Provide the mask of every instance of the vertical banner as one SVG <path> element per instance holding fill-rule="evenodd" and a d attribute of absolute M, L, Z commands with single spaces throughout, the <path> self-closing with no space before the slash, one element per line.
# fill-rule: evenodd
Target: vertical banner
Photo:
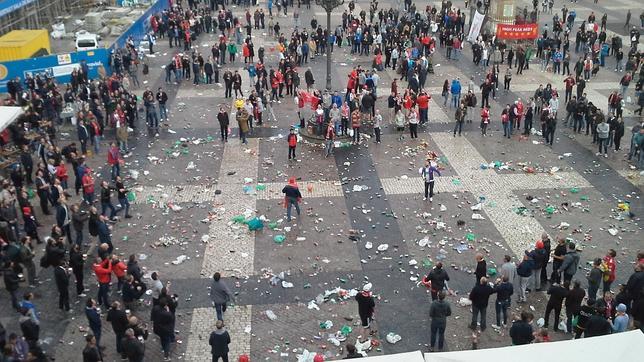
<path fill-rule="evenodd" d="M 472 42 L 479 36 L 482 25 L 485 18 L 485 15 L 482 14 L 477 11 L 476 11 L 472 20 L 467 38 L 467 41 Z"/>

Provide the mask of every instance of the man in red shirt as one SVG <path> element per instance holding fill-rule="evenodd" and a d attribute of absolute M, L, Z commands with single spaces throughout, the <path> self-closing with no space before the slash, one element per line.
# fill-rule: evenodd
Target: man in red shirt
<path fill-rule="evenodd" d="M 425 91 L 421 91 L 420 95 L 418 96 L 417 101 L 418 106 L 420 115 L 420 123 L 421 125 L 427 122 L 428 122 L 428 111 L 429 101 L 431 98 Z"/>
<path fill-rule="evenodd" d="M 109 308 L 110 304 L 108 299 L 109 289 L 109 283 L 111 282 L 112 266 L 111 260 L 108 258 L 101 260 L 98 256 L 93 265 L 93 269 L 95 273 L 97 280 L 99 284 L 99 288 L 97 302 L 100 306 L 102 304 L 105 308 Z"/>
<path fill-rule="evenodd" d="M 88 167 L 85 172 L 82 178 L 83 195 L 84 201 L 90 205 L 94 204 L 95 198 L 94 191 L 94 184 L 95 182 L 92 176 L 92 170 Z"/>
<path fill-rule="evenodd" d="M 572 92 L 573 88 L 576 83 L 574 78 L 571 74 L 564 80 L 565 86 L 565 104 L 569 101 L 572 96 Z"/>

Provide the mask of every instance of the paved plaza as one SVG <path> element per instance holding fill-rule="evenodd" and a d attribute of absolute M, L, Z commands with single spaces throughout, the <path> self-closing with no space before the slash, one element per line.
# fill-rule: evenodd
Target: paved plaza
<path fill-rule="evenodd" d="M 511 92 L 497 91 L 497 98 L 490 101 L 493 116 L 487 138 L 481 136 L 477 120 L 465 124 L 463 137 L 453 136 L 454 110 L 442 105 L 442 82 L 460 77 L 465 87 L 471 76 L 480 85 L 486 70 L 473 64 L 469 44 L 458 61 L 445 59 L 444 49 L 437 48 L 433 60 L 435 73 L 428 76 L 427 87 L 433 96 L 429 108 L 429 124 L 421 129 L 418 139 L 403 138 L 386 120 L 380 145 L 366 137 L 359 146 L 339 147 L 326 159 L 320 145 L 299 142 L 296 161 L 288 161 L 286 137 L 291 126 L 297 124 L 297 105 L 288 97 L 272 105 L 268 122 L 256 127 L 245 146 L 237 139 L 237 124 L 231 116 L 232 137 L 221 143 L 216 115 L 220 104 L 233 105 L 221 85 L 164 84 L 164 67 L 176 50 L 162 40 L 150 62 L 150 74 L 139 79 L 153 91 L 163 86 L 168 94 L 169 126 L 156 137 L 147 134 L 143 125 L 138 128 L 132 156 L 126 159 L 127 182 L 136 194 L 132 218 L 118 222 L 112 231 L 116 254 L 138 256 L 148 275 L 157 270 L 162 281 L 172 281 L 171 292 L 179 295 L 176 328 L 180 342 L 171 353 L 172 360 L 211 361 L 208 338 L 217 318 L 208 294 L 213 272 L 221 272 L 236 298 L 224 316 L 231 339 L 231 360 L 248 353 L 253 361 L 295 361 L 304 350 L 321 353 L 331 360 L 345 354 L 328 336 L 346 325 L 353 329 L 347 340 L 354 343 L 362 333 L 356 302 L 335 289 L 351 290 L 371 281 L 376 299 L 375 336 L 381 343 L 370 355 L 428 349 L 430 293 L 417 282 L 440 260 L 449 272 L 453 316 L 448 321 L 445 346 L 448 351 L 471 349 L 470 310 L 457 304 L 474 286 L 475 253 L 485 253 L 489 268 L 500 266 L 505 254 L 521 257 L 543 233 L 570 238 L 583 246 L 582 265 L 576 276 L 583 280 L 592 258 L 603 257 L 610 247 L 618 251 L 617 281 L 624 283 L 631 273 L 636 254 L 642 247 L 642 176 L 626 162 L 632 126 L 641 119 L 633 113 L 636 104 L 627 104 L 624 114 L 626 129 L 622 150 L 599 158 L 589 136 L 574 134 L 560 124 L 551 148 L 539 136 L 503 138 L 499 114 L 506 103 L 531 96 L 540 83 L 563 89 L 563 76 L 541 72 L 537 64 L 513 78 Z M 43 284 L 34 290 L 42 315 L 41 339 L 59 361 L 80 361 L 87 321 L 83 314 L 84 302 L 72 296 L 74 314 L 62 314 L 50 300 L 57 298 L 51 269 L 39 271 Z M 576 10 L 578 24 L 593 10 L 598 18 L 608 13 L 608 30 L 627 36 L 623 27 L 626 10 L 633 9 L 633 23 L 639 24 L 640 3 L 632 0 L 598 1 L 583 0 L 565 5 Z M 333 49 L 332 88 L 344 93 L 347 75 L 356 64 L 370 69 L 372 57 L 351 55 L 346 47 Z M 613 72 L 613 57 L 586 88 L 589 98 L 605 111 L 608 93 L 616 89 L 622 73 Z M 430 151 L 439 155 L 441 167 L 433 202 L 423 201 L 423 183 L 417 172 Z M 282 190 L 289 177 L 295 177 L 303 194 L 301 215 L 287 223 Z M 487 329 L 480 337 L 478 349 L 511 345 L 507 330 Z M 531 292 L 525 305 L 512 304 L 512 314 L 531 308 L 538 318 L 543 317 L 547 294 Z M 253 32 L 253 42 L 267 49 L 266 64 L 277 64 L 276 40 L 260 30 Z M 397 75 L 391 68 L 381 73 L 377 107 L 386 115 L 389 84 Z M 238 215 L 262 217 L 266 225 L 262 230 L 249 232 L 247 226 L 231 221 Z M 325 82 L 325 57 L 316 57 L 308 63 L 320 88 Z M 117 361 L 111 325 L 102 323 L 108 361 Z M 301 24 L 308 25 L 313 17 L 325 23 L 324 11 L 314 4 L 311 10 L 301 9 Z M 162 360 L 162 353 L 155 335 L 146 344 L 146 361 Z M 217 35 L 203 33 L 196 42 L 196 49 L 207 56 Z M 224 66 L 242 73 L 244 91 L 250 87 L 242 56 L 234 64 Z M 0 318 L 7 329 L 16 326 L 15 318 L 7 318 L 8 302 L 0 306 Z M 290 15 L 276 18 L 288 35 L 294 21 Z M 624 217 L 616 205 L 627 200 L 635 217 Z M 386 343 L 385 336 L 392 331 L 403 338 L 396 344 Z M 149 323 L 149 299 L 137 312 Z M 89 296 L 95 296 L 97 288 L 88 268 Z M 339 23 L 344 6 L 333 13 L 333 27 Z M 356 12 L 369 7 L 368 0 L 356 1 Z M 569 335 L 551 332 L 553 340 L 570 339 Z M 488 324 L 494 324 L 494 310 L 488 307 Z M 97 171 L 106 177 L 110 170 L 103 166 Z M 332 321 L 332 329 L 320 328 L 325 321 Z M 270 279 L 278 274 L 282 279 L 273 286 Z M 243 16 L 244 9 L 233 8 L 236 16 Z M 551 22 L 551 15 L 543 15 L 540 22 Z M 389 1 L 380 1 L 380 7 L 390 7 Z M 555 0 L 557 12 L 564 2 Z M 268 318 L 267 311 L 272 311 L 277 319 Z M 635 100 L 633 85 L 628 94 Z"/>

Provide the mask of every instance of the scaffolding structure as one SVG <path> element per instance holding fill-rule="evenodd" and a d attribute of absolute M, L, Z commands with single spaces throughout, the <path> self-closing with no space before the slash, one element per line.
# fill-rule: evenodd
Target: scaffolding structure
<path fill-rule="evenodd" d="M 15 29 L 40 29 L 44 28 L 51 30 L 50 25 L 58 22 L 63 18 L 71 15 L 80 11 L 84 11 L 97 5 L 101 1 L 91 0 L 36 0 L 0 18 L 0 35 L 4 34 Z M 108 4 L 113 1 L 102 1 Z"/>

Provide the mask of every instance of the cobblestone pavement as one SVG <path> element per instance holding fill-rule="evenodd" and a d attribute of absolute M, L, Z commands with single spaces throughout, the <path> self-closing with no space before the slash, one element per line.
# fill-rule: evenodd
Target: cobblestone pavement
<path fill-rule="evenodd" d="M 138 128 L 132 156 L 126 162 L 127 183 L 136 193 L 133 212 L 137 217 L 114 225 L 113 238 L 117 253 L 123 258 L 135 253 L 146 272 L 159 271 L 162 281 L 172 280 L 171 292 L 179 294 L 176 329 L 182 342 L 173 346 L 172 359 L 211 361 L 208 337 L 214 326 L 215 313 L 207 293 L 213 272 L 220 271 L 238 300 L 226 313 L 226 326 L 232 337 L 230 360 L 249 352 L 251 360 L 292 361 L 306 349 L 337 359 L 343 352 L 344 342 L 338 348 L 327 338 L 345 325 L 353 328 L 348 340 L 354 342 L 361 334 L 355 302 L 332 296 L 310 310 L 309 303 L 335 288 L 358 289 L 369 280 L 377 297 L 375 337 L 383 343 L 369 355 L 427 348 L 429 295 L 416 282 L 439 260 L 449 267 L 454 315 L 448 324 L 447 349 L 452 350 L 470 349 L 469 310 L 455 303 L 472 288 L 475 252 L 484 252 L 490 267 L 497 267 L 506 253 L 518 257 L 544 232 L 571 238 L 584 246 L 583 264 L 576 276 L 583 280 L 588 261 L 604 255 L 607 248 L 618 249 L 618 281 L 623 283 L 631 271 L 631 261 L 641 245 L 641 181 L 624 159 L 629 143 L 606 159 L 598 159 L 588 136 L 572 134 L 560 124 L 553 147 L 545 147 L 540 137 L 501 139 L 498 117 L 489 126 L 490 137 L 481 137 L 476 122 L 465 125 L 463 137 L 452 137 L 454 109 L 444 105 L 440 93 L 445 79 L 482 81 L 484 68 L 472 65 L 468 45 L 459 61 L 446 60 L 440 47 L 434 56 L 435 73 L 428 78 L 428 89 L 432 94 L 428 124 L 414 141 L 392 129 L 386 117 L 381 145 L 365 137 L 359 147 L 337 148 L 334 157 L 322 158 L 322 147 L 301 142 L 297 149 L 298 161 L 288 161 L 285 135 L 296 122 L 296 105 L 288 97 L 269 105 L 266 125 L 255 127 L 247 145 L 240 145 L 233 114 L 228 144 L 220 141 L 215 116 L 219 105 L 231 105 L 220 85 L 164 84 L 164 65 L 176 49 L 169 49 L 166 42 L 158 43 L 158 56 L 150 59 L 150 74 L 139 78 L 153 90 L 164 85 L 170 97 L 168 130 L 155 137 Z M 72 297 L 73 313 L 65 314 L 55 309 L 57 294 L 52 286 L 52 271 L 38 269 L 42 284 L 35 290 L 37 307 L 41 310 L 43 346 L 58 360 L 79 361 L 87 322 L 83 312 L 84 298 Z M 522 76 L 515 76 L 510 92 L 498 91 L 491 103 L 493 114 L 516 97 L 531 97 L 538 84 L 550 83 L 562 89 L 563 76 L 541 72 L 535 62 Z M 609 14 L 609 30 L 623 34 L 623 13 L 639 4 L 631 0 L 617 0 L 609 5 L 584 0 L 567 6 L 576 10 L 579 23 L 592 11 Z M 417 173 L 429 150 L 447 159 L 436 182 L 434 202 L 422 202 L 423 183 Z M 352 55 L 344 47 L 333 52 L 333 89 L 343 92 L 347 73 L 356 65 L 371 67 L 371 58 Z M 591 100 L 603 106 L 622 74 L 610 71 L 615 60 L 608 58 L 609 69 L 602 70 L 585 88 Z M 297 177 L 303 195 L 301 215 L 287 224 L 280 191 L 290 176 Z M 481 336 L 479 348 L 510 345 L 506 331 L 487 331 Z M 267 47 L 266 64 L 276 64 L 275 40 L 262 31 L 253 31 L 254 43 Z M 388 68 L 381 76 L 377 106 L 386 114 L 386 97 L 390 81 L 400 76 Z M 246 225 L 232 222 L 233 216 L 243 215 L 264 218 L 265 229 L 250 233 Z M 117 361 L 110 324 L 103 319 L 103 343 L 107 346 L 105 361 Z M 161 361 L 161 348 L 153 333 L 146 344 L 146 361 Z M 9 331 L 19 330 L 7 303 L 0 304 L 0 320 Z M 302 68 L 310 66 L 317 84 L 324 81 L 324 57 L 316 57 Z M 315 5 L 311 11 L 300 9 L 301 23 L 324 19 L 324 12 Z M 217 35 L 205 33 L 194 46 L 206 56 Z M 528 301 L 542 317 L 546 294 L 532 292 Z M 626 218 L 616 209 L 619 200 L 629 200 L 636 219 Z M 248 74 L 240 60 L 226 68 L 242 73 L 244 91 L 248 91 Z M 149 296 L 135 314 L 149 325 Z M 88 269 L 86 279 L 90 297 L 96 295 L 95 279 Z M 403 339 L 394 345 L 383 342 L 387 332 L 399 333 Z M 103 172 L 104 154 L 91 158 L 91 167 Z M 633 105 L 626 104 L 626 127 L 639 120 L 632 115 Z M 481 220 L 473 220 L 471 207 L 482 200 Z M 291 14 L 277 18 L 285 30 L 293 25 Z M 483 169 L 479 166 L 499 161 L 509 168 Z M 273 275 L 282 275 L 287 287 L 269 282 Z M 359 0 L 355 9 L 369 8 L 367 0 Z M 328 319 L 335 325 L 329 330 L 319 328 Z M 569 338 L 561 333 L 550 333 L 556 341 Z M 524 173 L 523 166 L 535 168 L 535 174 Z M 266 310 L 272 310 L 278 319 L 268 319 Z M 235 15 L 243 16 L 242 8 L 233 7 Z M 512 313 L 520 313 L 523 306 L 512 306 Z M 275 242 L 276 235 L 285 237 L 284 242 Z M 495 313 L 488 311 L 489 325 Z M 46 226 L 55 220 L 43 218 Z"/>

